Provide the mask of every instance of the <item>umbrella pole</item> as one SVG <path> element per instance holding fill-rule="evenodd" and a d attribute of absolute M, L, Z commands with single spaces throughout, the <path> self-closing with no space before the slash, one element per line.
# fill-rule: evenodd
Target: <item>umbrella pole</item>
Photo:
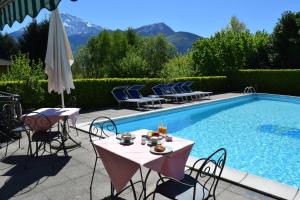
<path fill-rule="evenodd" d="M 62 90 L 61 96 L 62 108 L 65 108 L 64 99 L 64 92 Z"/>

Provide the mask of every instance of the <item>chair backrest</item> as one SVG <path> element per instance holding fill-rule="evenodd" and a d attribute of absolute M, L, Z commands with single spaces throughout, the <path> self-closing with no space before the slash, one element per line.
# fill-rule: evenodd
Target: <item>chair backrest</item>
<path fill-rule="evenodd" d="M 142 98 L 142 97 L 138 90 L 134 89 L 127 89 L 127 92 L 131 98 L 138 99 Z"/>
<path fill-rule="evenodd" d="M 170 83 L 172 84 L 168 84 L 162 85 L 162 88 L 165 94 L 174 94 L 174 90 L 173 89 L 174 83 Z"/>
<path fill-rule="evenodd" d="M 26 125 L 25 128 L 25 129 L 27 133 L 31 131 L 37 132 L 40 131 L 51 131 L 52 126 L 56 123 L 56 121 L 52 123 L 50 119 L 45 115 L 41 113 L 37 112 L 31 112 L 27 114 L 21 119 L 24 125 Z"/>
<path fill-rule="evenodd" d="M 102 139 L 110 136 L 114 134 L 117 135 L 118 133 L 117 127 L 115 123 L 112 119 L 109 118 L 104 116 L 100 116 L 100 117 L 95 118 L 90 125 L 89 130 L 89 135 L 90 141 L 92 145 L 96 155 L 97 155 L 96 149 L 95 148 L 93 144 L 94 139 L 92 138 Z"/>
<path fill-rule="evenodd" d="M 181 87 L 184 92 L 187 92 L 190 93 L 194 91 L 189 87 L 191 86 L 193 82 L 191 81 L 188 81 L 184 82 L 181 86 Z"/>
<path fill-rule="evenodd" d="M 129 99 L 129 98 L 125 91 L 126 90 L 128 86 L 121 86 L 113 88 L 113 90 L 111 91 L 113 95 L 118 102 L 122 100 L 126 100 Z"/>
<path fill-rule="evenodd" d="M 184 93 L 184 92 L 181 87 L 182 87 L 183 83 L 184 82 L 178 82 L 173 85 L 173 89 L 174 89 L 176 93 Z"/>
<path fill-rule="evenodd" d="M 14 119 L 16 115 L 14 107 L 13 102 L 9 103 L 7 103 L 3 105 L 2 110 L 2 118 L 6 120 L 10 119 Z"/>
<path fill-rule="evenodd" d="M 127 92 L 131 98 L 137 98 L 135 99 L 143 98 L 142 93 L 141 95 L 140 90 L 145 86 L 143 85 L 134 85 L 130 87 L 127 89 Z"/>
<path fill-rule="evenodd" d="M 200 181 L 202 180 L 201 184 L 208 190 L 209 194 L 209 196 L 215 196 L 215 194 L 216 188 L 220 179 L 221 173 L 222 175 L 223 170 L 226 160 L 227 154 L 225 149 L 224 148 L 220 148 L 209 156 L 208 158 L 204 159 L 200 159 L 195 162 L 192 170 L 197 171 L 196 179 Z M 197 167 L 197 165 L 200 165 L 200 168 Z M 205 195 L 205 193 L 203 190 L 203 195 Z"/>
<path fill-rule="evenodd" d="M 164 95 L 162 88 L 162 85 L 160 84 L 158 85 L 157 85 L 153 87 L 152 86 L 152 91 L 153 91 L 155 95 L 159 95 L 160 96 Z"/>

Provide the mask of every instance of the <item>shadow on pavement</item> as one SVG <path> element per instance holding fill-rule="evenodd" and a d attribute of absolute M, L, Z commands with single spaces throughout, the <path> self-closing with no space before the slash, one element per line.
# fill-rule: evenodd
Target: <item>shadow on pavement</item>
<path fill-rule="evenodd" d="M 72 157 L 68 157 L 53 155 L 46 155 L 37 157 L 33 157 L 24 155 L 20 155 L 16 156 L 9 156 L 2 160 L 2 162 L 7 164 L 14 165 L 10 170 L 0 176 L 7 176 L 9 177 L 2 187 L 0 189 L 0 199 L 8 199 L 20 193 L 24 194 L 25 193 L 30 191 L 43 182 L 49 177 L 57 175 L 60 170 L 64 168 L 64 167 L 69 161 Z M 22 190 L 27 189 L 27 192 Z"/>

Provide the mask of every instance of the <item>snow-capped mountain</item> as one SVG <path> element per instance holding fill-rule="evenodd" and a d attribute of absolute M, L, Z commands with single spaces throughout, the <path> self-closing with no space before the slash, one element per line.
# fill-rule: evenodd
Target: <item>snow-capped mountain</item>
<path fill-rule="evenodd" d="M 69 15 L 71 14 L 62 13 L 61 16 L 63 23 L 65 27 L 66 31 L 69 36 L 73 35 L 77 35 L 81 34 L 86 35 L 96 35 L 104 29 L 101 26 L 95 25 L 86 21 L 83 20 L 75 16 Z"/>

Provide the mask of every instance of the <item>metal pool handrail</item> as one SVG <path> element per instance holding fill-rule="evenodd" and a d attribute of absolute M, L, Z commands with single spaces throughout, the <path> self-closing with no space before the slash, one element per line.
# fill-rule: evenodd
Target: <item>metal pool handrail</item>
<path fill-rule="evenodd" d="M 250 86 L 249 86 L 245 88 L 243 93 L 245 94 L 252 93 L 256 94 L 256 91 L 254 87 Z"/>

